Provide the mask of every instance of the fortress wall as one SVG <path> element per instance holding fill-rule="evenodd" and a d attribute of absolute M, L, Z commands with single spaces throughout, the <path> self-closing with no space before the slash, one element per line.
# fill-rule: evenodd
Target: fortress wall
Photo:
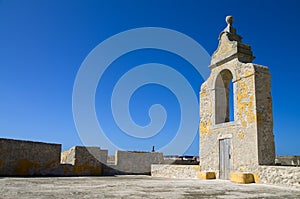
<path fill-rule="evenodd" d="M 0 176 L 31 176 L 52 175 L 56 175 L 59 169 L 60 165 L 60 160 L 61 144 L 54 144 L 38 142 L 27 141 L 8 139 L 0 138 Z"/>
<path fill-rule="evenodd" d="M 163 153 L 116 151 L 116 159 L 114 165 L 107 165 L 108 150 L 102 150 L 98 147 L 93 147 L 75 146 L 68 150 L 61 153 L 61 144 L 55 144 L 8 139 L 0 139 L 0 176 L 80 176 L 87 176 L 94 175 L 99 176 L 104 175 L 127 174 L 151 174 L 151 164 L 163 163 Z"/>

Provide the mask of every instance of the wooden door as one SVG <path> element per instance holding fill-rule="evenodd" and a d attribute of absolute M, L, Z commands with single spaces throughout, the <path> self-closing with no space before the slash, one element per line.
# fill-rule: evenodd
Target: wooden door
<path fill-rule="evenodd" d="M 229 139 L 223 139 L 219 141 L 219 155 L 220 179 L 224 179 L 229 180 L 231 168 L 231 163 L 230 158 L 231 160 L 231 154 L 230 150 L 231 140 Z"/>

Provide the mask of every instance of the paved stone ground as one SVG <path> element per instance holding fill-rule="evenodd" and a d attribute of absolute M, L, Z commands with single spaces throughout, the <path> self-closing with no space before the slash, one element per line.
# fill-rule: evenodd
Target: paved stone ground
<path fill-rule="evenodd" d="M 283 187 L 258 184 L 235 184 L 228 181 L 216 180 L 207 181 L 188 179 L 171 179 L 155 178 L 148 176 L 119 176 L 115 177 L 62 177 L 40 178 L 0 178 L 0 198 L 83 198 L 295 198 L 300 199 L 300 189 L 294 189 Z"/>

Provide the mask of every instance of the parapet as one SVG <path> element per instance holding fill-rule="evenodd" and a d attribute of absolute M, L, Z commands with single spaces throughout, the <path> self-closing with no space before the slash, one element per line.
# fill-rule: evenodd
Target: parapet
<path fill-rule="evenodd" d="M 0 176 L 37 176 L 52 175 L 56 175 L 58 169 L 60 165 L 60 158 L 61 144 L 54 144 L 48 143 L 27 141 L 8 139 L 0 138 Z"/>

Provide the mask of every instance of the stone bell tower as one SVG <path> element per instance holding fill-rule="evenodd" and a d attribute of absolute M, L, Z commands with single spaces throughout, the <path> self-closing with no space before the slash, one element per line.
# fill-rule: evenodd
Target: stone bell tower
<path fill-rule="evenodd" d="M 273 131 L 272 101 L 269 69 L 264 66 L 253 64 L 252 61 L 255 57 L 252 54 L 251 47 L 246 44 L 242 43 L 242 37 L 236 33 L 236 29 L 232 26 L 233 20 L 232 16 L 226 17 L 227 27 L 219 34 L 219 44 L 217 49 L 212 56 L 210 68 L 211 73 L 208 79 L 202 84 L 200 94 L 200 158 L 201 170 L 215 172 L 217 178 L 226 179 L 230 178 L 231 173 L 241 173 L 245 172 L 256 173 L 258 165 L 270 165 L 274 164 L 275 156 L 275 149 Z"/>

